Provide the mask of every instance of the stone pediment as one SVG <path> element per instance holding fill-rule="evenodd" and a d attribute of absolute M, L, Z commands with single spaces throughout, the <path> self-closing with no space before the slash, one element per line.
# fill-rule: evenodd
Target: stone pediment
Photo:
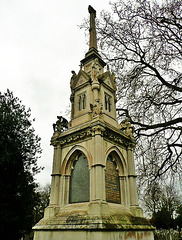
<path fill-rule="evenodd" d="M 90 78 L 90 77 L 87 73 L 82 70 L 80 70 L 74 82 L 73 88 L 75 89 L 76 88 L 81 86 L 87 82 L 89 82 Z"/>
<path fill-rule="evenodd" d="M 99 81 L 104 83 L 115 91 L 116 89 L 115 75 L 110 73 L 110 71 L 108 71 L 104 73 L 99 77 Z"/>

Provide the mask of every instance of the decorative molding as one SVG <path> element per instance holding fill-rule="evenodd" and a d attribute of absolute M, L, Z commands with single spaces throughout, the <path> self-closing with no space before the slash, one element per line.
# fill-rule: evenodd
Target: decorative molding
<path fill-rule="evenodd" d="M 131 178 L 136 178 L 138 176 L 135 174 L 130 174 L 129 173 L 128 178 L 133 177 Z"/>
<path fill-rule="evenodd" d="M 91 137 L 93 137 L 96 135 L 100 135 L 104 137 L 106 141 L 107 140 L 111 141 L 115 144 L 117 144 L 126 148 L 133 150 L 135 146 L 135 139 L 133 138 L 129 138 L 129 137 L 122 134 L 122 132 L 115 131 L 114 129 L 110 129 L 101 124 L 95 123 L 95 124 L 82 130 L 73 132 L 71 133 L 65 134 L 68 131 L 64 132 L 64 135 L 65 136 L 60 136 L 63 134 L 54 133 L 54 134 L 51 140 L 51 145 L 53 145 L 55 147 L 61 145 L 61 146 L 81 141 Z"/>
<path fill-rule="evenodd" d="M 92 135 L 98 135 L 98 134 L 102 135 L 105 130 L 105 128 L 99 125 L 95 126 L 93 126 L 92 129 Z"/>
<path fill-rule="evenodd" d="M 84 84 L 90 81 L 90 77 L 85 71 L 81 70 L 80 70 L 78 74 L 78 76 L 77 74 L 75 78 L 73 74 L 73 78 L 71 86 L 71 89 L 72 91 L 76 89 L 77 88 L 78 88 Z"/>
<path fill-rule="evenodd" d="M 100 163 L 96 163 L 98 164 L 94 164 L 91 166 L 92 168 L 95 167 L 100 166 L 104 168 L 105 168 L 105 165 Z"/>
<path fill-rule="evenodd" d="M 59 140 L 58 140 L 61 145 L 70 144 L 68 143 L 76 142 L 80 140 L 82 140 L 88 137 L 92 136 L 92 131 L 88 129 L 87 130 L 79 132 L 76 132 L 67 136 L 62 137 L 61 139 L 61 136 Z"/>
<path fill-rule="evenodd" d="M 121 136 L 117 136 L 114 132 L 106 131 L 104 133 L 104 137 L 110 140 L 123 145 L 126 146 L 128 145 L 128 141 L 127 143 L 125 138 L 125 141 L 122 137 L 121 139 Z"/>
<path fill-rule="evenodd" d="M 50 175 L 53 177 L 54 176 L 62 176 L 62 174 L 58 173 L 54 173 Z"/>

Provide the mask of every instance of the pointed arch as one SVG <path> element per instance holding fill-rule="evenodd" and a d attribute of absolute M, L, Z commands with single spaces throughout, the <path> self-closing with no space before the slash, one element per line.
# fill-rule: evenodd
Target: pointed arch
<path fill-rule="evenodd" d="M 62 164 L 61 171 L 61 172 L 63 176 L 63 181 L 65 181 L 64 185 L 66 186 L 64 190 L 63 189 L 66 200 L 65 204 L 71 203 L 86 202 L 90 201 L 90 173 L 89 169 L 91 168 L 91 163 L 92 161 L 91 156 L 88 152 L 84 147 L 79 145 L 75 145 L 75 146 L 71 148 L 65 157 Z"/>
<path fill-rule="evenodd" d="M 88 166 L 90 170 L 92 162 L 92 157 L 90 153 L 88 153 L 88 152 L 84 147 L 79 145 L 75 145 L 74 147 L 70 149 L 70 150 L 67 154 L 63 161 L 61 171 L 62 174 L 65 174 L 70 175 L 73 168 L 74 161 L 75 161 L 79 153 L 80 152 L 84 154 L 88 161 Z"/>
<path fill-rule="evenodd" d="M 106 152 L 106 157 L 105 161 L 106 165 L 105 179 L 106 193 L 106 201 L 114 203 L 119 203 L 126 206 L 129 200 L 128 195 L 129 188 L 128 183 L 128 168 L 127 163 L 123 155 L 119 149 L 115 146 L 111 146 Z"/>
<path fill-rule="evenodd" d="M 113 159 L 112 155 L 110 153 L 109 155 L 106 162 L 105 175 L 105 182 L 106 196 L 106 200 L 107 202 L 116 203 L 120 204 L 121 202 L 120 185 L 119 179 L 119 175 L 116 163 Z"/>
<path fill-rule="evenodd" d="M 127 163 L 123 155 L 119 149 L 115 146 L 113 146 L 109 148 L 106 152 L 105 165 L 109 155 L 112 155 L 113 159 L 116 163 L 118 172 L 119 172 L 119 176 L 126 176 L 127 174 Z"/>
<path fill-rule="evenodd" d="M 90 172 L 88 166 L 88 161 L 86 157 L 82 152 L 78 152 L 78 153 L 76 156 L 75 161 L 73 161 L 73 166 L 70 178 L 69 197 L 69 203 L 89 202 L 90 200 Z"/>

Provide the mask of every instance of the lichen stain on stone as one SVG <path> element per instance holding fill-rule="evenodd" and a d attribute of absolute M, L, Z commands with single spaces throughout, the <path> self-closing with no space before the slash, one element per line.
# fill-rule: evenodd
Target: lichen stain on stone
<path fill-rule="evenodd" d="M 134 238 L 135 240 L 136 235 L 135 237 L 136 232 L 129 231 L 131 232 L 127 232 L 126 235 L 126 240 L 133 239 Z"/>
<path fill-rule="evenodd" d="M 107 222 L 108 223 L 104 223 L 103 226 L 105 228 L 109 230 L 110 229 L 118 229 L 118 225 L 113 223 Z"/>
<path fill-rule="evenodd" d="M 139 233 L 137 235 L 137 240 L 141 240 L 145 237 L 144 236 L 143 232 Z"/>

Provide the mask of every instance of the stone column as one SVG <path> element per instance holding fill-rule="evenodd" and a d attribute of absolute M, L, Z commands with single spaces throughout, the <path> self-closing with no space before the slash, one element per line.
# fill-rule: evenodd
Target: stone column
<path fill-rule="evenodd" d="M 103 139 L 102 134 L 104 130 L 104 128 L 100 126 L 98 126 L 92 128 L 94 141 L 93 156 L 93 163 L 91 171 L 92 190 L 92 196 L 91 194 L 92 200 L 105 200 L 105 176 L 104 171 L 105 166 L 103 160 Z"/>
<path fill-rule="evenodd" d="M 95 195 L 95 170 L 94 166 L 91 166 L 90 173 L 90 201 L 96 200 L 95 199 L 96 196 Z"/>
<path fill-rule="evenodd" d="M 94 102 L 99 99 L 99 91 L 100 87 L 99 83 L 96 82 L 92 84 L 93 95 L 94 97 Z"/>
<path fill-rule="evenodd" d="M 130 145 L 128 147 L 128 177 L 129 185 L 130 201 L 130 205 L 137 206 L 138 206 L 138 197 L 136 183 L 136 177 L 134 161 L 134 152 L 133 150 L 134 146 Z"/>
<path fill-rule="evenodd" d="M 119 176 L 120 188 L 120 192 L 121 204 L 123 205 L 127 205 L 127 196 L 126 181 L 126 176 Z"/>
<path fill-rule="evenodd" d="M 61 175 L 60 171 L 61 153 L 61 147 L 59 144 L 58 146 L 54 146 L 54 156 L 53 160 L 52 175 L 51 188 L 50 201 L 50 205 L 59 205 L 60 197 L 60 187 Z"/>
<path fill-rule="evenodd" d="M 63 184 L 62 195 L 62 201 L 61 201 L 63 205 L 69 204 L 69 193 L 70 179 L 70 175 L 64 175 L 63 178 L 63 182 L 62 186 Z"/>

